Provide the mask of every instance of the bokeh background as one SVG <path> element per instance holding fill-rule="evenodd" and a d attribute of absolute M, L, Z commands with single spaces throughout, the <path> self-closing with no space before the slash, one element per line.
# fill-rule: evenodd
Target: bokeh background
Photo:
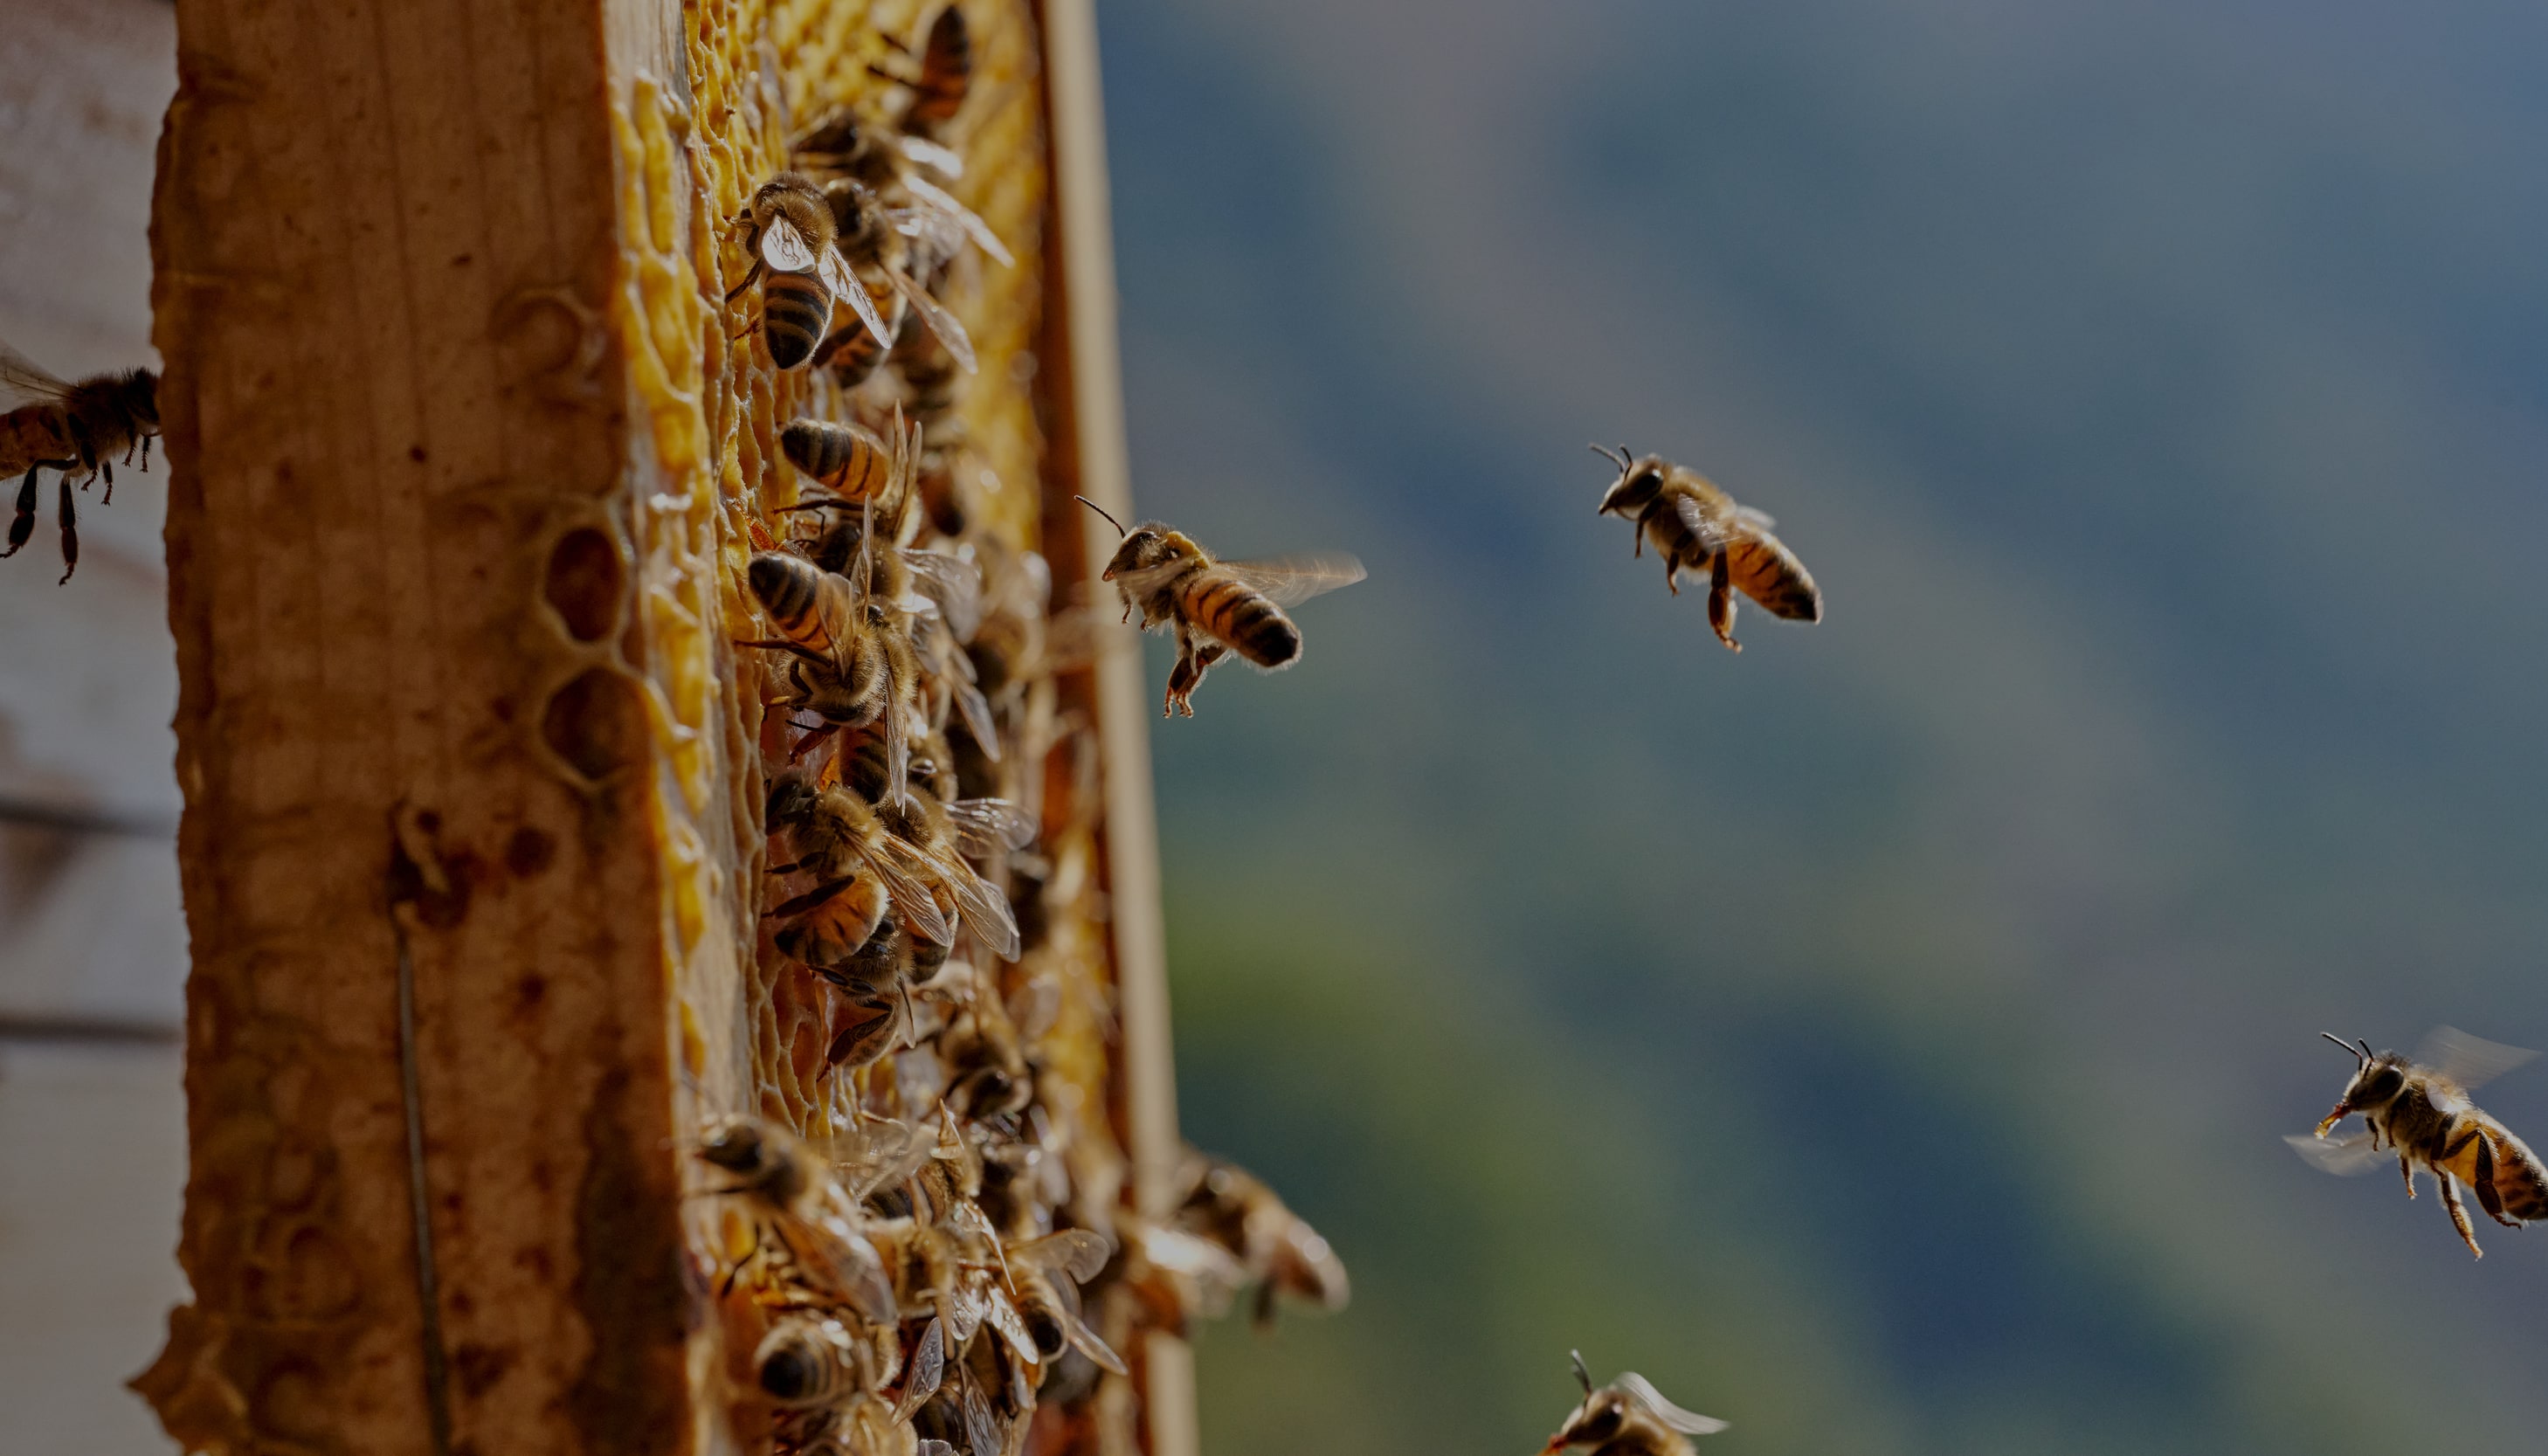
<path fill-rule="evenodd" d="M 1191 1138 L 1262 1170 L 1335 1242 L 1357 1279 L 1347 1315 L 1214 1328 L 1201 1343 L 1206 1446 L 1215 1453 L 1533 1451 L 1572 1402 L 1568 1348 L 1736 1423 L 1708 1451 L 1777 1453 L 2344 1452 L 2537 1446 L 2548 1234 L 2482 1228 L 2483 1264 L 2392 1178 L 2326 1179 L 2279 1142 L 2325 1111 L 2350 1067 L 2320 1030 L 2410 1047 L 2434 1023 L 2546 1046 L 2548 583 L 2548 10 L 2511 3 L 1571 0 L 1104 0 L 1101 10 L 1138 498 L 1228 554 L 1349 547 L 1372 580 L 1303 608 L 1307 661 L 1279 679 L 1217 674 L 1191 719 L 1156 729 L 1184 1114 Z M 1596 438 L 1683 459 L 1773 513 L 1826 588 L 1828 620 L 1803 629 L 1747 610 L 1737 659 L 1593 506 L 1610 474 L 1584 446 Z M 2535 1068 L 2488 1091 L 2514 1128 L 2548 1129 L 2548 1075 Z"/>
<path fill-rule="evenodd" d="M 2348 1067 L 2320 1030 L 2407 1047 L 2434 1023 L 2547 1046 L 2548 577 L 2534 562 L 2548 527 L 2548 10 L 2503 0 L 1101 0 L 1137 490 L 1146 507 L 1235 555 L 1351 548 L 1373 579 L 1303 609 L 1308 661 L 1278 679 L 1217 673 L 1192 719 L 1156 728 L 1185 1121 L 1194 1139 L 1263 1171 L 1335 1242 L 1356 1276 L 1350 1312 L 1203 1335 L 1204 1436 L 1212 1453 L 1532 1452 L 1572 1402 L 1567 1349 L 1734 1421 L 1725 1456 L 2536 1450 L 2548 1232 L 2485 1228 L 2473 1263 L 2430 1197 L 2313 1172 L 2278 1141 L 2324 1112 Z M 52 591 L 48 532 L 0 572 L 0 800 L 78 806 L 108 832 L 13 824 L 0 838 L 0 1446 L 70 1453 L 165 1449 L 119 1380 L 148 1360 L 175 1296 L 177 924 L 167 859 L 167 700 L 154 474 L 85 520 L 81 594 Z M 0 9 L 0 336 L 68 373 L 123 363 L 146 347 L 146 164 L 174 70 L 164 0 L 16 0 Z M 1680 457 L 1779 517 L 1830 598 L 1819 627 L 1744 615 L 1737 659 L 1592 506 L 1608 478 L 1591 439 Z M 2489 1107 L 2548 1138 L 2547 1066 L 2490 1087 Z"/>

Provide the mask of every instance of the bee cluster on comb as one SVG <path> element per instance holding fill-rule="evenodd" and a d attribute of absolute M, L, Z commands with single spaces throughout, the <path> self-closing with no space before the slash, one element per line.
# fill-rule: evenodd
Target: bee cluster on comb
<path fill-rule="evenodd" d="M 1121 1008 L 1105 902 L 1103 762 L 1094 724 L 1093 619 L 1039 547 L 1078 518 L 1046 461 L 1043 270 L 1047 176 L 1035 18 L 1023 1 L 967 0 L 923 12 L 904 6 L 778 6 L 766 26 L 709 7 L 688 38 L 688 106 L 640 88 L 619 136 L 638 187 L 627 215 L 675 220 L 641 243 L 620 326 L 660 359 L 662 390 L 644 390 L 662 458 L 716 487 L 717 517 L 692 543 L 716 558 L 722 634 L 699 634 L 748 715 L 723 734 L 750 878 L 728 905 L 748 952 L 739 1008 L 721 1004 L 715 976 L 684 977 L 683 1063 L 696 1113 L 685 1228 L 733 1434 L 748 1449 L 778 1453 L 1110 1452 L 1139 1450 L 1143 1335 L 1224 1312 L 1250 1285 L 1262 1319 L 1280 1294 L 1335 1308 L 1348 1288 L 1335 1253 L 1253 1176 L 1189 1150 L 1166 1205 L 1133 1208 Z M 751 57 L 766 37 L 776 56 L 782 108 Z"/>

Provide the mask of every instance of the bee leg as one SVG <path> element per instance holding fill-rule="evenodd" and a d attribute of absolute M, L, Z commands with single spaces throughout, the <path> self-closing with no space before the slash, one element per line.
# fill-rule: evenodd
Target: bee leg
<path fill-rule="evenodd" d="M 1712 563 L 1707 611 L 1709 623 L 1715 634 L 1729 649 L 1738 653 L 1742 650 L 1740 643 L 1731 635 L 1736 606 L 1730 582 L 1730 557 L 1721 552 Z"/>
<path fill-rule="evenodd" d="M 760 279 L 763 271 L 763 264 L 756 251 L 753 263 L 742 281 L 725 295 L 725 302 L 731 303 Z"/>
<path fill-rule="evenodd" d="M 35 525 L 39 497 L 39 468 L 30 468 L 24 479 L 9 531 L 7 549 L 0 552 L 0 558 L 16 554 L 32 536 Z"/>
<path fill-rule="evenodd" d="M 1668 588 L 1673 595 L 1679 595 L 1678 581 L 1681 567 L 1669 552 L 1659 552 L 1666 566 Z"/>
<path fill-rule="evenodd" d="M 2473 1229 L 2451 1174 L 2444 1170 L 2436 1169 L 2436 1179 L 2441 1191 L 2441 1198 L 2456 1230 L 2475 1256 L 2482 1259 L 2484 1253 L 2474 1238 Z"/>
<path fill-rule="evenodd" d="M 144 433 L 139 440 L 139 469 L 146 473 L 148 469 L 150 451 L 152 436 Z"/>
<path fill-rule="evenodd" d="M 75 517 L 74 498 L 69 475 L 65 473 L 58 476 L 58 517 L 65 570 L 57 581 L 57 586 L 67 583 L 75 571 L 79 556 L 79 548 Z"/>
<path fill-rule="evenodd" d="M 2399 1153 L 2399 1164 L 2408 1195 L 2412 1201 L 2416 1197 L 2412 1165 L 2405 1151 Z"/>

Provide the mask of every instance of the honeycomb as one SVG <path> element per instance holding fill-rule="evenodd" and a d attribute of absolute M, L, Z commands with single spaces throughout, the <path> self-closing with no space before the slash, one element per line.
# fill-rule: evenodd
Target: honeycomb
<path fill-rule="evenodd" d="M 1113 1232 L 1128 1174 L 1118 1129 L 1118 1032 L 1102 892 L 1097 746 L 1085 707 L 1085 663 L 1072 661 L 1040 543 L 1047 476 L 1039 383 L 1047 176 L 1036 18 L 1023 4 L 965 0 L 973 66 L 964 107 L 937 138 L 962 156 L 961 174 L 940 180 L 1015 256 L 1006 266 L 967 246 L 931 285 L 970 337 L 979 368 L 957 376 L 908 321 L 879 369 L 848 386 L 821 368 L 777 369 L 762 339 L 754 288 L 742 215 L 811 121 L 849 107 L 865 136 L 891 137 L 935 8 L 798 1 L 695 6 L 684 15 L 685 77 L 637 76 L 613 105 L 627 262 L 606 324 L 626 357 L 656 482 L 632 531 L 647 729 L 657 750 L 651 812 L 672 861 L 667 973 L 691 1123 L 739 1113 L 806 1156 L 892 1140 L 933 1143 L 908 1185 L 831 1215 L 858 1241 L 868 1224 L 952 1250 L 1029 1251 L 1059 1228 Z M 796 761 L 827 781 L 879 728 L 828 733 L 788 703 L 788 655 L 735 644 L 774 636 L 746 574 L 757 551 L 802 544 L 811 515 L 784 510 L 822 493 L 784 460 L 780 431 L 797 417 L 856 422 L 890 435 L 898 416 L 919 426 L 941 495 L 878 544 L 958 555 L 982 576 L 983 620 L 964 647 L 992 714 L 994 747 L 950 709 L 957 687 L 924 665 L 921 695 L 939 732 L 917 742 L 915 763 L 962 797 L 1015 804 L 1036 826 L 1031 848 L 984 862 L 1021 921 L 1023 954 L 1008 962 L 962 926 L 946 964 L 884 1013 L 907 1019 L 888 1051 L 836 1064 L 830 1048 L 873 1015 L 780 948 L 771 907 L 804 882 L 773 868 L 769 787 Z M 881 1336 L 832 1305 L 806 1244 L 826 1237 L 819 1209 L 739 1195 L 701 1200 L 687 1227 L 701 1285 L 722 1291 L 693 1372 L 746 1449 L 915 1452 L 924 1436 L 969 1450 L 1130 1450 L 1136 1436 L 1128 1378 L 1011 1334 L 1021 1303 L 1016 1269 L 918 1267 L 924 1252 L 889 1243 L 903 1320 Z M 818 1406 L 774 1395 L 758 1351 L 789 1321 L 814 1324 L 862 1393 Z M 1139 1301 L 1097 1289 L 1083 1312 L 1089 1340 L 1129 1349 Z M 885 1399 L 911 1394 L 922 1343 L 944 1318 L 941 1394 L 896 1422 Z M 941 1238 L 951 1195 L 995 1228 L 996 1238 Z"/>

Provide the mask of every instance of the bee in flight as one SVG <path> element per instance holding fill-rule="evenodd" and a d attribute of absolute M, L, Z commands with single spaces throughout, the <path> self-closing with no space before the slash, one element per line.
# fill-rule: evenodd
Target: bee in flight
<path fill-rule="evenodd" d="M 61 380 L 0 344 L 0 397 L 28 401 L 0 416 L 0 479 L 25 474 L 2 558 L 16 554 L 32 536 L 37 518 L 41 468 L 58 470 L 58 522 L 66 583 L 76 569 L 78 548 L 72 486 L 74 475 L 106 482 L 106 499 L 111 500 L 113 457 L 139 450 L 141 468 L 147 469 L 148 441 L 159 433 L 155 375 L 144 368 L 97 376 L 73 384 Z"/>
<path fill-rule="evenodd" d="M 1365 579 L 1362 564 L 1351 555 L 1331 554 L 1258 562 L 1221 562 L 1188 536 L 1157 522 L 1143 522 L 1128 531 L 1108 512 L 1083 497 L 1077 498 L 1121 532 L 1123 539 L 1102 576 L 1117 585 L 1125 602 L 1127 620 L 1138 608 L 1144 630 L 1172 629 L 1180 654 L 1169 680 L 1162 715 L 1192 715 L 1191 695 L 1211 667 L 1232 652 L 1260 669 L 1276 671 L 1300 660 L 1303 635 L 1281 608 Z"/>
<path fill-rule="evenodd" d="M 2343 1176 L 2366 1172 L 2393 1152 L 2412 1199 L 2417 1165 L 2434 1175 L 2442 1203 L 2459 1235 L 2476 1256 L 2483 1257 L 2458 1191 L 2459 1182 L 2474 1188 L 2484 1212 L 2507 1228 L 2548 1218 L 2548 1167 L 2503 1125 L 2472 1104 L 2467 1094 L 2482 1083 L 2532 1058 L 2536 1052 L 2493 1044 L 2444 1026 L 2427 1037 L 2412 1058 L 2321 1034 L 2356 1058 L 2357 1068 L 2336 1105 L 2311 1136 L 2285 1138 L 2312 1164 Z M 2327 1141 L 2327 1134 L 2346 1117 L 2359 1114 L 2366 1130 L 2347 1138 Z"/>
<path fill-rule="evenodd" d="M 836 245 L 839 234 L 833 209 L 812 177 L 793 171 L 780 174 L 759 188 L 747 209 L 731 221 L 746 229 L 745 246 L 753 261 L 743 280 L 725 296 L 729 303 L 758 280 L 763 295 L 762 332 L 773 361 L 782 370 L 806 364 L 826 337 L 835 300 L 850 302 L 881 343 L 891 336 Z"/>
<path fill-rule="evenodd" d="M 1576 1446 L 1593 1446 L 1597 1456 L 1688 1456 L 1692 1449 L 1686 1435 L 1718 1433 L 1729 1428 L 1726 1421 L 1686 1410 L 1664 1399 L 1650 1382 L 1634 1372 L 1624 1373 L 1606 1387 L 1594 1388 L 1579 1350 L 1571 1353 L 1574 1373 L 1585 1391 L 1585 1399 L 1543 1448 L 1543 1456 Z"/>
<path fill-rule="evenodd" d="M 1732 633 L 1736 589 L 1778 617 L 1809 622 L 1821 620 L 1822 598 L 1815 582 L 1800 560 L 1772 532 L 1776 522 L 1764 512 L 1737 503 L 1728 494 L 1695 472 L 1653 455 L 1632 458 L 1623 444 L 1615 455 L 1597 444 L 1592 447 L 1621 472 L 1598 505 L 1598 514 L 1618 514 L 1636 524 L 1636 555 L 1650 539 L 1664 560 L 1669 588 L 1678 595 L 1678 577 L 1684 571 L 1708 576 L 1707 614 L 1712 631 L 1732 651 L 1742 650 Z"/>

